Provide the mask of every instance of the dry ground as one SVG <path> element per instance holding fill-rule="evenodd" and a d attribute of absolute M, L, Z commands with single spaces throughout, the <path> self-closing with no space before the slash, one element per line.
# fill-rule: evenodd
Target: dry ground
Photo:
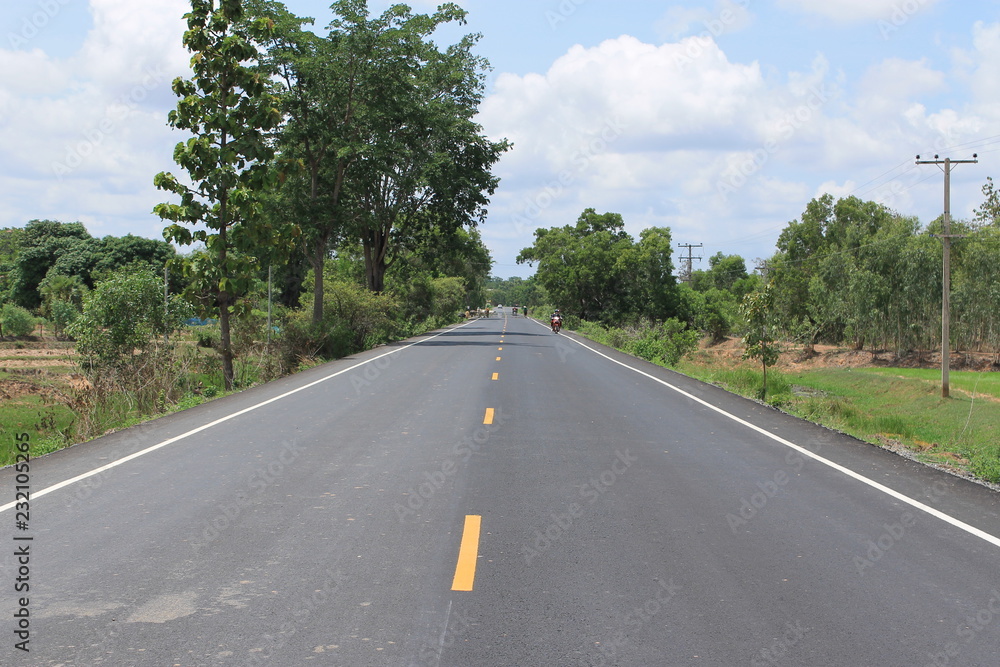
<path fill-rule="evenodd" d="M 824 368 L 896 367 L 905 368 L 940 368 L 940 351 L 927 351 L 909 352 L 901 355 L 885 350 L 876 351 L 860 350 L 828 345 L 814 345 L 811 350 L 800 344 L 782 343 L 779 361 L 776 365 L 780 370 L 795 371 Z M 992 353 L 953 352 L 950 358 L 951 370 L 1000 371 L 1000 355 Z M 715 345 L 710 345 L 707 338 L 700 345 L 701 352 L 732 364 L 740 363 L 743 352 L 743 346 L 740 338 L 734 337 Z"/>

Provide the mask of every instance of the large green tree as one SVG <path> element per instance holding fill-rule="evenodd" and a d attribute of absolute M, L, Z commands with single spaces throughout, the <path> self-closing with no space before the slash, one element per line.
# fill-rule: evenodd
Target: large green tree
<path fill-rule="evenodd" d="M 42 301 L 38 288 L 53 265 L 64 255 L 70 253 L 82 243 L 96 242 L 81 222 L 65 223 L 49 220 L 32 220 L 24 228 L 20 236 L 20 246 L 13 264 L 10 281 L 10 292 L 12 300 L 20 306 L 33 309 L 39 307 Z"/>
<path fill-rule="evenodd" d="M 324 263 L 343 236 L 345 224 L 339 203 L 349 168 L 367 144 L 364 107 L 367 88 L 365 70 L 370 64 L 371 53 L 352 49 L 349 40 L 337 37 L 323 38 L 302 27 L 313 20 L 296 17 L 279 2 L 255 0 L 249 4 L 256 15 L 268 17 L 275 24 L 262 61 L 262 69 L 272 76 L 285 120 L 277 134 L 281 188 L 271 207 L 272 214 L 297 220 L 302 232 L 300 239 L 302 255 L 313 271 L 312 321 L 315 326 L 323 322 L 324 296 Z M 304 279 L 304 271 L 285 271 L 287 277 Z"/>
<path fill-rule="evenodd" d="M 537 264 L 536 278 L 547 291 L 557 307 L 564 309 L 586 320 L 613 322 L 620 320 L 630 309 L 629 263 L 623 260 L 634 251 L 634 240 L 625 231 L 622 216 L 616 213 L 598 214 L 594 208 L 588 208 L 580 216 L 575 224 L 562 227 L 536 230 L 534 245 L 521 250 L 516 261 L 522 263 Z"/>
<path fill-rule="evenodd" d="M 623 289 L 630 294 L 632 303 L 628 308 L 630 312 L 643 315 L 653 320 L 662 321 L 675 316 L 678 303 L 676 280 L 673 274 L 672 249 L 671 235 L 669 228 L 654 227 L 641 230 L 639 242 L 618 260 L 618 267 L 624 276 L 625 282 Z"/>
<path fill-rule="evenodd" d="M 242 0 L 191 0 L 191 11 L 185 16 L 188 27 L 182 42 L 193 54 L 191 65 L 194 75 L 192 79 L 176 78 L 172 87 L 180 100 L 169 116 L 170 126 L 191 132 L 194 136 L 176 146 L 173 159 L 188 173 L 190 184 L 167 172 L 156 175 L 155 186 L 180 197 L 180 203 L 162 203 L 153 209 L 161 218 L 174 222 L 164 230 L 164 237 L 181 245 L 202 242 L 211 261 L 201 264 L 201 279 L 211 284 L 220 320 L 220 348 L 225 388 L 233 388 L 234 372 L 230 322 L 236 300 L 251 286 L 259 267 L 254 255 L 264 248 L 279 246 L 281 237 L 273 222 L 263 218 L 261 200 L 271 185 L 273 149 L 266 135 L 282 121 L 277 99 L 268 90 L 268 78 L 256 67 L 259 45 L 270 37 L 274 24 L 265 17 L 246 23 Z"/>
<path fill-rule="evenodd" d="M 487 61 L 471 52 L 480 36 L 471 34 L 441 51 L 430 38 L 445 23 L 465 23 L 466 11 L 452 3 L 442 4 L 432 15 L 414 15 L 406 5 L 394 5 L 377 18 L 371 18 L 364 0 L 342 0 L 333 4 L 337 17 L 332 24 L 331 40 L 344 40 L 351 51 L 367 54 L 364 68 L 365 96 L 364 116 L 367 144 L 361 151 L 346 182 L 351 234 L 362 243 L 368 288 L 376 292 L 384 290 L 386 271 L 405 248 L 400 239 L 420 228 L 433 227 L 445 233 L 475 226 L 485 218 L 486 208 L 499 181 L 490 170 L 510 144 L 487 139 L 474 119 L 483 94 Z"/>

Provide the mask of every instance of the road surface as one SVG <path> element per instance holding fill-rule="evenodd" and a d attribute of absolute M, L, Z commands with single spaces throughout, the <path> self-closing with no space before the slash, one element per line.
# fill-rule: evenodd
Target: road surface
<path fill-rule="evenodd" d="M 373 350 L 30 462 L 30 521 L 17 529 L 14 468 L 0 470 L 3 608 L 0 663 L 24 665 L 290 665 L 473 667 L 484 666 L 997 665 L 1000 642 L 1000 508 L 998 494 L 630 357 L 521 318 L 496 316 Z"/>

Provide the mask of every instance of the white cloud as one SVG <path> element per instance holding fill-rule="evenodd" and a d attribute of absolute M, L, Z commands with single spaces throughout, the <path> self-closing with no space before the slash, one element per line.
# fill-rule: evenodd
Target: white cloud
<path fill-rule="evenodd" d="M 926 59 L 919 61 L 909 61 L 898 58 L 889 58 L 870 67 L 862 77 L 859 87 L 862 102 L 869 106 L 869 112 L 879 107 L 895 107 L 909 99 L 938 93 L 946 90 L 946 73 L 929 68 Z"/>
<path fill-rule="evenodd" d="M 191 6 L 182 0 L 148 0 L 139 4 L 124 0 L 90 0 L 93 25 L 77 53 L 56 60 L 40 50 L 0 50 L 0 178 L 4 179 L 0 225 L 22 225 L 31 218 L 42 217 L 70 220 L 90 218 L 93 234 L 107 223 L 127 224 L 130 229 L 149 229 L 148 214 L 157 195 L 151 184 L 155 172 L 171 168 L 172 145 L 180 139 L 166 125 L 166 114 L 177 102 L 170 88 L 172 79 L 187 72 L 188 56 L 180 42 L 185 28 L 182 16 Z"/>
<path fill-rule="evenodd" d="M 899 27 L 924 10 L 929 8 L 941 0 L 777 0 L 780 6 L 807 14 L 816 15 L 843 23 L 850 23 L 866 21 L 886 21 L 893 27 Z"/>
<path fill-rule="evenodd" d="M 994 107 L 1000 102 L 1000 23 L 987 24 L 983 22 L 977 22 L 973 28 L 973 51 L 969 56 L 974 68 L 969 85 L 972 96 L 977 103 Z"/>
<path fill-rule="evenodd" d="M 702 7 L 688 7 L 673 5 L 657 20 L 654 27 L 658 35 L 666 41 L 678 41 L 684 37 L 695 35 L 705 37 L 717 38 L 723 35 L 739 31 L 747 27 L 751 21 L 751 15 L 749 11 L 750 0 L 716 0 L 714 8 Z"/>
<path fill-rule="evenodd" d="M 68 83 L 69 75 L 59 63 L 52 60 L 43 51 L 36 49 L 30 51 L 0 49 L 0 95 L 9 96 L 31 96 L 49 94 L 63 89 Z"/>
<path fill-rule="evenodd" d="M 690 8 L 673 4 L 655 24 L 657 33 L 667 40 L 678 40 L 695 32 L 699 32 L 704 29 L 705 23 L 713 17 L 709 9 L 702 7 Z"/>

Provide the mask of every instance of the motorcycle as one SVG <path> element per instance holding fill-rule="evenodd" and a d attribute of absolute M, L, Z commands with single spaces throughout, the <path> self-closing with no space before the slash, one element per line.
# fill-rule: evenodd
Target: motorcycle
<path fill-rule="evenodd" d="M 550 322 L 553 333 L 559 333 L 562 325 L 562 319 L 560 316 L 556 316 L 550 319 L 552 320 Z"/>

